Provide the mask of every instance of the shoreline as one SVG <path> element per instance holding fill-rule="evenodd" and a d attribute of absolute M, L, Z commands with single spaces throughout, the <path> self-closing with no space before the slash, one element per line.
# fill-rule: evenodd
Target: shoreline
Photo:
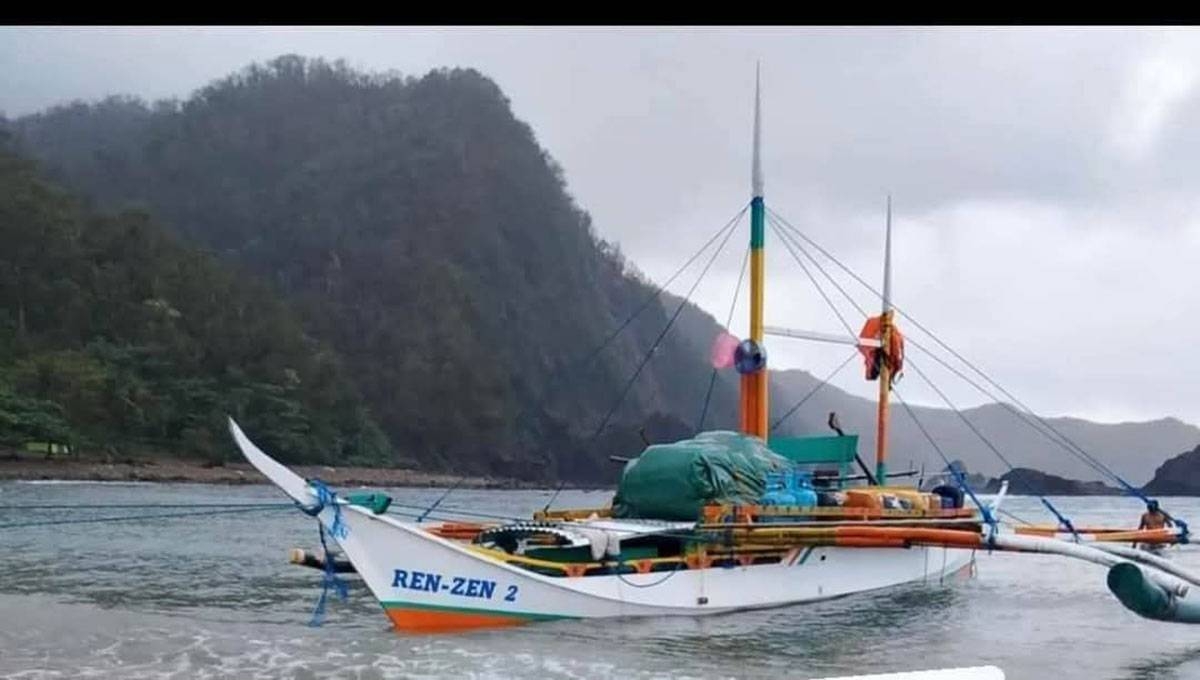
<path fill-rule="evenodd" d="M 196 461 L 176 460 L 108 462 L 82 459 L 46 459 L 21 457 L 0 460 L 0 481 L 66 481 L 192 483 L 238 485 L 269 485 L 269 481 L 247 463 L 228 463 L 221 466 L 213 466 Z M 553 488 L 545 482 L 534 482 L 504 478 L 474 476 L 463 478 L 452 474 L 424 472 L 407 469 L 302 465 L 291 468 L 305 478 L 319 478 L 323 481 L 341 486 L 443 488 L 456 485 L 460 488 L 477 489 L 527 490 Z M 563 486 L 567 489 L 597 488 L 575 484 Z"/>

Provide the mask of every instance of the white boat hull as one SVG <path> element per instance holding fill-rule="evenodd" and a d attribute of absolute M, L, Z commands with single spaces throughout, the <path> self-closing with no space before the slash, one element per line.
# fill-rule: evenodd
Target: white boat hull
<path fill-rule="evenodd" d="M 404 521 L 339 501 L 323 507 L 317 515 L 398 629 L 417 633 L 513 625 L 540 620 L 672 615 L 697 616 L 815 601 L 916 582 L 941 582 L 972 567 L 974 550 L 935 547 L 887 548 L 810 547 L 793 549 L 779 563 L 627 574 L 549 577 L 517 567 L 428 532 L 431 525 Z M 289 496 L 305 507 L 318 504 L 318 493 L 299 476 L 260 451 L 231 420 L 233 437 L 248 460 Z"/>
<path fill-rule="evenodd" d="M 632 574 L 550 577 L 507 564 L 425 531 L 429 526 L 409 523 L 351 506 L 342 506 L 345 535 L 338 542 L 398 630 L 418 632 L 438 631 L 509 625 L 550 619 L 677 615 L 697 616 L 815 601 L 915 582 L 941 582 L 970 568 L 974 551 L 917 546 L 910 549 L 821 547 L 796 549 L 781 563 Z M 328 527 L 332 521 L 333 509 L 327 509 L 320 515 Z"/>

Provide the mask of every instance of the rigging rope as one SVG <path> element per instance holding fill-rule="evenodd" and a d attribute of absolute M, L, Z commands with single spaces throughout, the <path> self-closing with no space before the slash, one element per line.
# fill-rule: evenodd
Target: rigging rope
<path fill-rule="evenodd" d="M 857 337 L 857 334 L 844 317 L 812 273 L 793 249 L 791 242 L 783 235 L 783 231 L 778 228 L 774 220 L 768 220 L 774 234 L 775 233 L 796 262 L 817 290 L 820 295 L 851 337 Z"/>
<path fill-rule="evenodd" d="M 645 367 L 653 356 L 659 345 L 671 330 L 694 293 L 736 230 L 736 222 L 734 222 L 708 260 L 695 281 L 681 300 L 665 326 L 655 339 L 626 383 L 616 401 L 600 422 L 585 446 L 589 448 L 597 441 L 600 435 L 625 398 Z M 544 511 L 549 509 L 564 487 L 566 480 L 563 479 L 545 506 Z M 740 214 L 745 213 L 745 208 Z"/>
<path fill-rule="evenodd" d="M 724 328 L 727 330 L 731 325 L 749 260 L 752 249 L 748 245 L 742 264 L 727 318 Z M 696 430 L 698 432 L 703 430 L 704 423 L 714 387 L 716 378 L 719 370 L 714 366 L 710 376 L 710 380 L 701 413 Z"/>
<path fill-rule="evenodd" d="M 796 412 L 807 400 L 813 396 L 827 384 L 847 365 L 860 353 L 856 350 L 844 360 L 822 380 L 817 383 L 813 388 L 781 417 L 772 424 L 770 430 L 773 431 L 783 422 Z"/>
<path fill-rule="evenodd" d="M 772 214 L 770 218 L 771 226 L 824 300 L 850 334 L 855 335 L 851 328 L 820 284 L 800 259 L 793 248 L 799 249 L 838 291 L 862 314 L 866 317 L 866 312 L 845 289 L 841 287 L 827 270 L 797 241 L 795 236 L 790 234 L 779 225 L 781 219 Z M 1015 467 L 991 441 L 969 421 L 966 417 L 932 381 L 921 369 L 910 361 L 910 365 L 922 378 L 942 399 L 946 404 L 989 449 L 1004 462 L 1010 471 L 1014 471 Z M 1058 520 L 1061 526 L 1065 527 L 1078 537 L 1073 525 L 1070 520 L 1055 507 L 1047 498 L 1034 492 L 1030 484 L 1018 475 L 1013 478 L 1017 480 L 1033 495 L 1037 496 L 1043 504 Z M 831 255 L 822 249 L 823 253 L 837 264 L 843 266 Z M 855 277 L 861 283 L 873 292 L 876 292 L 863 281 Z M 956 371 L 956 373 L 973 384 L 974 383 Z M 916 422 L 915 413 L 908 409 Z M 795 232 L 800 233 L 796 228 L 791 227 Z M 984 391 L 989 397 L 995 399 L 991 395 Z M 954 474 L 960 476 L 955 469 Z"/>
<path fill-rule="evenodd" d="M 664 293 L 669 285 L 685 271 L 715 242 L 724 234 L 728 240 L 728 235 L 724 232 L 733 230 L 749 208 L 749 202 L 706 241 L 697 251 L 662 284 L 655 287 L 654 292 L 649 296 L 614 330 L 594 349 L 582 358 L 568 365 L 568 369 L 591 361 L 598 354 L 646 309 Z"/>
<path fill-rule="evenodd" d="M 676 563 L 675 567 L 664 576 L 656 581 L 648 584 L 639 584 L 629 581 L 620 571 L 619 566 L 616 572 L 617 577 L 625 584 L 631 587 L 638 588 L 649 588 L 656 587 L 663 584 L 669 580 L 681 570 L 683 563 Z"/>
<path fill-rule="evenodd" d="M 575 369 L 591 362 L 640 315 L 665 292 L 668 286 L 672 283 L 685 271 L 715 242 L 729 231 L 733 229 L 749 208 L 749 202 L 720 228 L 697 250 L 662 284 L 654 287 L 654 291 L 641 302 L 636 309 L 587 354 L 551 372 L 552 382 L 547 390 L 547 394 L 533 404 L 525 406 L 517 415 L 515 419 L 519 422 L 527 417 L 533 406 L 542 406 L 549 402 L 552 391 L 568 375 Z"/>
<path fill-rule="evenodd" d="M 987 506 L 980 502 L 978 498 L 968 483 L 965 476 L 952 463 L 925 428 L 912 409 L 903 398 L 898 390 L 893 386 L 892 391 L 920 431 L 946 464 L 948 469 L 971 499 L 979 509 L 986 523 L 990 525 L 994 533 L 997 522 Z"/>
<path fill-rule="evenodd" d="M 333 558 L 328 547 L 325 536 L 326 532 L 323 524 L 318 519 L 319 534 L 323 555 L 323 571 L 321 583 L 321 592 L 310 619 L 309 626 L 314 627 L 320 627 L 324 618 L 329 591 L 332 589 L 342 601 L 346 601 L 348 597 L 348 584 L 337 575 Z"/>
<path fill-rule="evenodd" d="M 116 503 L 94 504 L 42 504 L 20 505 L 6 505 L 0 506 L 0 512 L 7 511 L 40 510 L 86 510 L 109 509 L 135 509 L 222 508 L 272 508 L 293 507 L 294 503 L 284 502 L 259 502 L 257 503 L 174 503 L 170 504 L 150 503 Z"/>
<path fill-rule="evenodd" d="M 425 511 L 415 520 L 419 523 L 423 521 L 429 513 L 433 512 L 441 503 L 467 479 L 466 475 L 459 478 L 452 486 L 448 487 L 444 493 L 425 509 Z"/>
<path fill-rule="evenodd" d="M 1148 503 L 1150 499 L 1122 478 L 1109 467 L 1097 459 L 1014 396 L 984 372 L 952 348 L 931 331 L 893 303 L 893 308 L 915 327 L 924 332 L 939 345 L 1020 407 L 1058 437 L 1051 437 L 1039 428 L 1033 428 L 1075 456 L 1080 458 L 1096 470 L 1106 475 L 1124 488 L 1126 492 Z M 882 299 L 881 293 L 796 227 L 773 211 L 768 209 L 769 214 L 796 237 L 803 239 L 874 295 Z M 984 391 L 991 398 L 1012 410 L 1007 404 Z M 928 354 L 928 350 L 909 340 Z M 1031 425 L 1026 419 L 1022 417 L 1021 421 Z M 980 389 L 979 385 L 971 383 Z"/>
<path fill-rule="evenodd" d="M 51 520 L 38 520 L 26 522 L 12 522 L 0 524 L 0 529 L 10 529 L 43 526 L 85 524 L 181 518 L 186 517 L 266 511 L 290 509 L 295 507 L 289 503 L 284 505 L 237 507 L 223 510 L 210 508 L 196 511 L 151 514 L 147 515 L 132 515 Z M 4 509 L 14 509 L 10 505 Z"/>
<path fill-rule="evenodd" d="M 728 221 L 719 229 L 696 251 L 662 284 L 655 287 L 654 292 L 650 295 L 615 329 L 585 356 L 551 373 L 559 381 L 575 368 L 591 362 L 643 312 L 665 292 L 668 286 L 694 263 L 710 246 L 724 235 L 722 248 L 750 206 L 748 202 Z M 428 508 L 431 511 L 462 484 L 469 475 L 464 474 L 439 498 Z M 527 406 L 518 413 L 515 419 L 519 422 L 525 418 L 531 409 Z M 536 401 L 536 406 L 541 406 L 549 401 L 549 394 Z M 551 498 L 552 502 L 561 490 L 564 480 Z M 558 382 L 552 382 L 552 388 Z"/>
<path fill-rule="evenodd" d="M 632 386 L 652 357 L 660 344 L 672 328 L 697 288 L 734 232 L 730 230 L 714 252 L 687 293 L 680 302 L 665 326 L 655 339 L 630 378 L 626 383 L 616 401 L 606 414 L 597 427 L 591 439 L 595 440 L 607 425 L 609 421 L 624 400 Z"/>
<path fill-rule="evenodd" d="M 1069 530 L 1078 541 L 1079 537 L 1071 520 L 1062 513 L 1043 495 L 1034 490 L 1031 483 L 1016 473 L 1016 468 L 1000 451 L 966 416 L 932 380 L 910 358 L 908 364 L 918 375 L 945 403 L 976 436 L 981 441 L 1004 463 L 1013 474 L 1012 478 L 1020 483 L 1032 495 L 1038 497 L 1041 502 L 1058 520 L 1061 526 Z"/>
<path fill-rule="evenodd" d="M 550 373 L 555 380 L 550 387 L 556 387 L 571 371 L 592 361 L 639 316 L 666 292 L 667 288 L 703 254 L 715 242 L 728 232 L 733 230 L 749 208 L 748 202 L 728 221 L 719 229 L 674 272 L 663 284 L 655 286 L 654 291 L 641 302 L 636 309 L 587 354 Z M 520 421 L 526 417 L 531 408 L 527 406 L 518 413 L 516 420 Z M 541 406 L 548 402 L 550 398 L 550 393 L 536 401 L 536 406 Z"/>
<path fill-rule="evenodd" d="M 857 337 L 856 333 L 826 292 L 794 250 L 799 249 L 852 305 L 865 317 L 866 313 L 857 303 L 803 248 L 798 242 L 781 228 L 773 217 L 769 217 L 768 222 L 777 236 L 807 276 L 831 310 L 836 316 L 851 337 Z M 774 431 L 778 426 L 793 414 L 810 398 L 830 381 L 843 368 L 860 353 L 856 349 L 823 380 L 821 381 L 771 426 L 770 430 Z"/>
<path fill-rule="evenodd" d="M 1078 458 L 1094 470 L 1123 486 L 1124 482 L 1118 475 L 1083 458 L 1069 446 L 1028 416 L 1037 414 L 1023 412 L 1016 409 L 1010 404 L 1001 399 L 980 384 L 934 353 L 929 349 L 914 339 L 908 337 L 907 342 L 940 365 L 973 387 L 982 394 L 1006 410 L 1044 438 Z M 1139 495 L 1135 489 L 1133 495 Z"/>
<path fill-rule="evenodd" d="M 786 225 L 772 214 L 770 218 L 779 233 L 787 235 L 793 244 L 805 257 L 825 278 L 864 318 L 870 316 L 867 312 L 837 281 L 820 263 L 818 259 L 809 252 L 797 238 L 785 229 L 791 225 Z M 798 231 L 793 227 L 789 227 L 793 230 Z"/>
<path fill-rule="evenodd" d="M 1020 517 L 1008 511 L 1001 508 L 997 508 L 997 512 L 1010 518 L 1020 523 L 1024 524 L 1028 526 L 1036 526 L 1034 523 Z"/>
<path fill-rule="evenodd" d="M 327 507 L 332 506 L 334 516 L 329 529 L 329 534 L 336 539 L 345 538 L 348 534 L 342 515 L 341 503 L 337 498 L 336 493 L 319 479 L 309 479 L 308 483 L 317 496 L 316 503 L 310 507 L 295 503 L 301 510 L 317 520 L 324 565 L 321 584 L 322 590 L 309 623 L 313 627 L 319 627 L 323 621 L 329 590 L 334 590 L 341 600 L 345 601 L 348 596 L 348 584 L 337 575 L 334 564 L 334 558 L 329 549 L 326 540 L 326 528 L 318 515 Z"/>
<path fill-rule="evenodd" d="M 1010 471 L 1014 471 L 1015 467 L 1003 454 L 953 403 L 944 392 L 938 388 L 928 376 L 910 359 L 909 364 L 918 374 L 942 399 L 946 404 L 979 439 L 999 458 L 1003 461 Z M 1065 527 L 1079 538 L 1071 521 L 1063 514 L 1045 497 L 1034 492 L 1028 481 L 1015 474 L 1014 479 L 1019 479 L 1020 483 L 1033 495 L 1037 496 L 1042 503 L 1058 520 L 1061 526 Z M 866 316 L 866 312 L 836 281 L 829 273 L 800 243 L 795 242 L 795 246 L 808 257 L 813 264 L 859 312 Z M 793 256 L 801 266 L 821 295 L 842 321 L 843 325 L 852 333 L 849 327 L 829 298 L 806 267 L 799 260 L 793 251 Z M 785 245 L 789 245 L 788 240 L 785 235 L 789 235 L 794 242 L 797 237 L 786 233 L 778 224 L 781 219 L 772 214 L 771 223 Z M 956 370 L 955 373 L 980 390 L 986 395 L 996 401 L 1000 401 L 981 387 Z M 851 272 L 826 251 L 820 251 L 850 274 Z M 914 341 L 912 343 L 953 370 L 950 366 Z M 874 293 L 882 298 L 875 290 L 858 277 L 854 276 L 857 280 Z M 896 310 L 911 321 L 907 314 L 897 308 Z M 923 330 L 932 337 L 933 333 L 918 325 Z M 794 231 L 803 236 L 795 227 L 788 226 Z M 915 414 L 909 409 L 910 414 L 916 423 Z M 815 243 L 809 240 L 815 246 L 819 248 Z"/>

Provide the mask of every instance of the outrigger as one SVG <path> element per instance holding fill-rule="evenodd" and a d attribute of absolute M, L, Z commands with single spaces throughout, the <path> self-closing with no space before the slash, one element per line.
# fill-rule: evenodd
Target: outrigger
<path fill-rule="evenodd" d="M 939 582 L 972 571 L 978 550 L 1057 554 L 1109 567 L 1109 586 L 1123 604 L 1149 619 L 1200 622 L 1200 606 L 1182 599 L 1200 576 L 1166 559 L 1131 546 L 1186 543 L 1186 523 L 1150 530 L 1074 527 L 1064 520 L 1048 526 L 1009 526 L 997 515 L 1006 491 L 984 504 L 951 466 L 954 482 L 928 491 L 888 483 L 901 475 L 887 471 L 889 396 L 904 362 L 904 343 L 891 302 L 891 207 L 889 199 L 881 313 L 850 337 L 765 326 L 763 310 L 766 207 L 761 166 L 761 110 L 756 86 L 750 213 L 750 336 L 728 348 L 714 365 L 733 365 L 741 376 L 739 432 L 703 432 L 679 443 L 651 446 L 626 465 L 614 503 L 606 508 L 539 511 L 527 520 L 495 522 L 425 521 L 428 510 L 413 521 L 388 511 L 391 499 L 381 494 L 336 494 L 318 480 L 305 480 L 260 450 L 231 418 L 229 426 L 236 444 L 250 463 L 320 523 L 323 531 L 341 546 L 342 558 L 298 552 L 292 561 L 334 572 L 357 572 L 398 630 L 412 632 L 452 631 L 558 619 L 673 615 L 698 616 L 816 601 L 915 582 Z M 875 469 L 850 474 L 857 457 L 857 436 L 772 437 L 768 425 L 768 376 L 764 335 L 848 343 L 864 354 L 867 378 L 879 381 Z"/>

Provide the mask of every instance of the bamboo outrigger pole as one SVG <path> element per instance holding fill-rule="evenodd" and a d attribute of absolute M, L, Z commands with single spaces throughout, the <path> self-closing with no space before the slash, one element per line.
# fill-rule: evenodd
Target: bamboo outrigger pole
<path fill-rule="evenodd" d="M 876 478 L 880 484 L 886 484 L 887 474 L 886 463 L 888 439 L 889 401 L 892 378 L 889 357 L 893 310 L 891 304 L 891 198 L 889 194 L 887 201 L 884 273 L 882 304 L 882 311 L 880 319 L 879 380 L 876 449 Z"/>

